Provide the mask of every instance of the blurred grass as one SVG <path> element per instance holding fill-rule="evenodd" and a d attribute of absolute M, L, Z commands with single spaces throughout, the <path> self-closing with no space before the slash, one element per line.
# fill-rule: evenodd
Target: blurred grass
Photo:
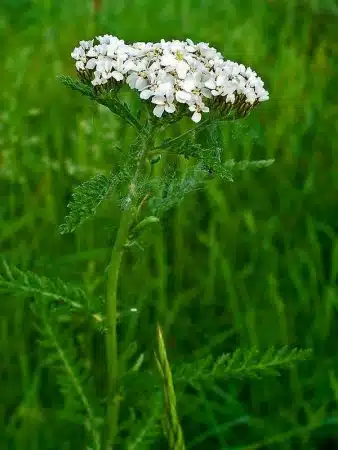
<path fill-rule="evenodd" d="M 197 441 L 191 448 L 302 449 L 338 448 L 338 371 L 336 322 L 338 315 L 337 277 L 338 273 L 338 158 L 337 131 L 338 7 L 336 1 L 309 1 L 248 0 L 220 2 L 213 0 L 169 0 L 161 4 L 149 0 L 102 2 L 102 10 L 94 17 L 91 1 L 3 0 L 0 6 L 0 34 L 2 45 L 0 140 L 0 252 L 10 263 L 47 275 L 77 281 L 94 293 L 103 289 L 103 271 L 106 264 L 113 223 L 118 221 L 118 210 L 113 203 L 102 209 L 95 221 L 84 225 L 75 235 L 60 236 L 58 232 L 72 188 L 93 173 L 107 170 L 114 162 L 113 147 L 129 140 L 124 126 L 104 110 L 68 91 L 55 80 L 58 74 L 74 74 L 70 53 L 80 39 L 88 39 L 96 34 L 113 33 L 126 40 L 152 40 L 189 37 L 196 41 L 207 41 L 219 48 L 226 57 L 253 67 L 265 80 L 271 99 L 240 123 L 224 126 L 225 152 L 235 159 L 276 158 L 275 164 L 268 169 L 240 174 L 232 185 L 211 181 L 206 191 L 191 194 L 180 206 L 168 214 L 141 254 L 134 250 L 133 258 L 140 262 L 131 268 L 131 258 L 127 258 L 120 290 L 124 304 L 141 308 L 140 317 L 129 320 L 120 338 L 122 349 L 135 335 L 145 349 L 153 339 L 154 316 L 159 316 L 173 346 L 170 358 L 184 358 L 199 351 L 215 353 L 256 345 L 263 349 L 271 345 L 289 345 L 314 348 L 314 359 L 278 379 L 220 385 L 200 395 L 198 411 L 189 411 L 189 401 L 181 404 L 186 443 Z M 73 425 L 58 419 L 52 407 L 57 398 L 55 383 L 41 366 L 28 307 L 19 299 L 4 297 L 0 305 L 0 348 L 1 358 L 0 449 L 69 449 L 82 442 Z"/>

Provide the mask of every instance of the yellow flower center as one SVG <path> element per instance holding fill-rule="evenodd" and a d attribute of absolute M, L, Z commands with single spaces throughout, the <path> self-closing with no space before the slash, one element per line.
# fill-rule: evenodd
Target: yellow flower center
<path fill-rule="evenodd" d="M 182 52 L 178 51 L 176 53 L 176 58 L 180 61 L 184 60 L 184 56 Z"/>

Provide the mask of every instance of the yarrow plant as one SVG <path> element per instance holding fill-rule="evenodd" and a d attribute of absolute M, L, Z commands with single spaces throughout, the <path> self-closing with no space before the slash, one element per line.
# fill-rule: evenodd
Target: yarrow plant
<path fill-rule="evenodd" d="M 34 310 L 39 318 L 44 345 L 52 354 L 47 360 L 53 365 L 58 362 L 59 382 L 66 399 L 77 397 L 75 414 L 82 414 L 82 421 L 89 433 L 88 448 L 111 450 L 122 443 L 124 448 L 139 448 L 148 432 L 148 442 L 158 437 L 157 423 L 161 417 L 161 410 L 155 397 L 153 410 L 144 427 L 136 436 L 130 432 L 125 442 L 121 436 L 119 414 L 125 380 L 132 376 L 136 387 L 144 355 L 140 354 L 135 363 L 128 366 L 129 359 L 119 354 L 117 324 L 123 313 L 122 302 L 118 302 L 118 283 L 123 255 L 130 247 L 137 245 L 141 234 L 145 229 L 160 221 L 161 214 L 182 200 L 184 196 L 214 176 L 230 180 L 234 171 L 250 167 L 268 167 L 273 161 L 243 161 L 225 160 L 222 154 L 219 123 L 244 117 L 260 103 L 270 98 L 262 80 L 251 68 L 225 59 L 218 51 L 207 44 L 175 40 L 156 43 L 126 43 L 115 36 L 105 35 L 88 41 L 82 41 L 71 53 L 80 81 L 64 76 L 59 77 L 64 84 L 106 107 L 132 128 L 134 142 L 123 150 L 123 158 L 118 158 L 120 166 L 105 174 L 99 174 L 77 187 L 68 206 L 69 212 L 60 228 L 61 233 L 70 233 L 95 214 L 97 209 L 113 190 L 120 195 L 121 215 L 106 272 L 106 290 L 104 298 L 94 299 L 81 289 L 72 287 L 60 281 L 51 280 L 4 265 L 4 274 L 0 276 L 0 287 L 11 292 L 19 292 L 38 298 Z M 187 364 L 172 371 L 168 360 L 162 328 L 158 323 L 154 331 L 157 341 L 155 360 L 163 388 L 164 408 L 162 427 L 170 450 L 184 450 L 185 444 L 176 404 L 174 380 L 195 386 L 222 377 L 239 377 L 278 373 L 280 369 L 294 362 L 308 357 L 308 352 L 288 349 L 270 350 L 261 356 L 254 350 L 244 351 L 238 350 L 232 355 L 222 355 L 217 359 L 207 358 Z M 86 317 L 88 327 L 99 328 L 104 335 L 106 368 L 105 373 L 104 398 L 97 399 L 96 389 L 87 390 L 91 376 L 88 365 L 80 365 L 80 359 L 65 330 L 67 310 Z M 161 177 L 154 175 L 153 167 L 166 153 L 191 160 L 184 175 L 169 170 Z M 125 89 L 138 92 L 140 109 L 137 113 L 121 98 Z M 182 119 L 185 130 L 179 134 L 177 125 Z M 160 392 L 160 388 L 151 377 L 152 389 Z M 187 116 L 192 121 L 190 129 L 184 120 Z"/>
<path fill-rule="evenodd" d="M 202 113 L 217 112 L 221 115 L 234 111 L 243 116 L 259 103 L 269 99 L 269 94 L 264 88 L 264 83 L 253 70 L 235 62 L 224 59 L 220 53 L 206 43 L 195 43 L 189 39 L 185 41 L 174 40 L 169 42 L 162 40 L 158 43 L 147 43 L 139 42 L 130 45 L 114 36 L 106 35 L 97 38 L 97 44 L 93 40 L 80 42 L 71 55 L 76 62 L 75 64 L 81 80 L 88 82 L 100 92 L 110 89 L 117 92 L 124 83 L 138 92 L 141 99 L 153 104 L 153 114 L 160 119 L 164 113 L 179 117 L 190 113 L 195 124 L 201 121 Z"/>

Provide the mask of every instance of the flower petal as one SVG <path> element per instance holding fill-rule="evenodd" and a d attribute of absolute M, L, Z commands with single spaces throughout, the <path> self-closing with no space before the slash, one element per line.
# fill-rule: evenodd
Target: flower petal
<path fill-rule="evenodd" d="M 156 117 L 161 118 L 163 114 L 164 110 L 165 109 L 163 105 L 158 105 L 154 108 L 153 113 Z"/>
<path fill-rule="evenodd" d="M 140 94 L 140 98 L 144 100 L 145 100 L 149 99 L 153 94 L 154 96 L 154 92 L 153 91 L 149 89 L 147 89 L 143 90 Z"/>
<path fill-rule="evenodd" d="M 212 78 L 211 78 L 205 82 L 205 87 L 210 89 L 212 90 L 216 88 L 216 84 L 214 79 Z"/>
<path fill-rule="evenodd" d="M 79 70 L 84 70 L 85 68 L 83 61 L 76 61 L 76 68 L 79 72 Z"/>
<path fill-rule="evenodd" d="M 191 99 L 191 94 L 188 93 L 184 91 L 177 91 L 176 94 L 176 100 L 181 103 L 186 103 L 190 101 Z"/>
<path fill-rule="evenodd" d="M 169 104 L 165 105 L 165 111 L 169 113 L 174 113 L 176 110 L 176 108 L 174 104 Z"/>
<path fill-rule="evenodd" d="M 190 68 L 188 64 L 183 61 L 179 61 L 176 66 L 176 71 L 179 77 L 179 78 L 183 79 L 187 76 L 186 75 Z"/>
<path fill-rule="evenodd" d="M 203 88 L 201 89 L 201 93 L 204 97 L 208 98 L 212 98 L 212 95 L 209 89 L 205 88 Z"/>
<path fill-rule="evenodd" d="M 137 90 L 141 91 L 146 88 L 147 88 L 149 84 L 147 80 L 142 77 L 138 77 L 136 81 L 135 86 Z"/>
<path fill-rule="evenodd" d="M 190 75 L 183 81 L 182 86 L 183 90 L 188 91 L 186 92 L 191 92 L 196 86 L 196 84 L 193 76 L 191 75 Z"/>
<path fill-rule="evenodd" d="M 137 88 L 136 87 L 136 82 L 138 77 L 137 73 L 133 73 L 128 76 L 126 82 L 127 80 L 128 85 L 133 89 Z"/>
<path fill-rule="evenodd" d="M 117 81 L 121 81 L 125 78 L 124 77 L 121 73 L 117 71 L 113 71 L 112 73 L 112 77 Z"/>
<path fill-rule="evenodd" d="M 165 98 L 162 96 L 154 96 L 152 100 L 152 103 L 159 105 L 165 105 L 166 101 L 165 103 Z"/>
<path fill-rule="evenodd" d="M 193 115 L 192 116 L 192 120 L 196 123 L 198 123 L 201 119 L 201 113 L 200 113 L 196 111 L 195 111 Z"/>
<path fill-rule="evenodd" d="M 170 53 L 166 53 L 168 54 L 164 54 L 161 59 L 161 65 L 164 66 L 175 66 L 177 61 L 175 57 Z"/>

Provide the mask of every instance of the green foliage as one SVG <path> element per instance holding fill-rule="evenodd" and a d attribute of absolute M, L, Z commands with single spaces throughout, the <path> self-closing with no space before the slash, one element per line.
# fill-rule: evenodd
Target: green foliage
<path fill-rule="evenodd" d="M 268 167 L 273 164 L 274 159 L 253 161 L 236 161 L 232 159 L 221 161 L 221 149 L 217 148 L 209 148 L 205 149 L 197 145 L 189 145 L 189 143 L 184 143 L 181 150 L 178 148 L 175 149 L 178 155 L 183 155 L 187 158 L 193 158 L 195 163 L 193 167 L 189 166 L 183 172 L 173 168 L 166 169 L 161 176 L 155 177 L 144 183 L 142 192 L 145 194 L 151 191 L 151 195 L 147 203 L 148 207 L 151 213 L 160 216 L 175 206 L 178 206 L 188 194 L 195 192 L 201 189 L 207 182 L 216 177 L 224 181 L 232 181 L 236 172 L 243 171 L 249 169 L 259 169 Z"/>
<path fill-rule="evenodd" d="M 59 279 L 50 279 L 44 276 L 40 276 L 29 271 L 23 271 L 16 267 L 11 267 L 3 260 L 0 275 L 0 291 L 4 293 L 12 294 L 16 296 L 32 297 L 43 298 L 47 304 L 63 305 L 67 306 L 70 310 L 76 311 L 83 310 L 87 304 L 87 294 L 81 288 L 65 282 Z"/>
<path fill-rule="evenodd" d="M 251 161 L 252 160 L 234 161 L 233 159 L 229 159 L 231 160 L 228 160 L 222 164 L 223 169 L 228 169 L 232 172 L 239 171 L 244 171 L 248 169 L 255 169 L 266 168 L 272 165 L 275 161 L 274 159 L 263 160 Z"/>
<path fill-rule="evenodd" d="M 107 107 L 111 111 L 139 131 L 141 131 L 143 127 L 138 120 L 132 113 L 129 107 L 118 97 L 116 92 L 113 91 L 102 93 L 94 88 L 90 85 L 74 79 L 68 76 L 60 75 L 58 78 L 64 85 L 84 95 L 102 105 Z"/>
<path fill-rule="evenodd" d="M 85 96 L 89 97 L 91 100 L 95 100 L 97 96 L 94 89 L 90 84 L 86 84 L 80 81 L 64 75 L 58 75 L 58 80 L 66 86 L 73 90 L 78 92 Z"/>
<path fill-rule="evenodd" d="M 95 176 L 76 187 L 72 195 L 72 199 L 68 205 L 70 212 L 65 218 L 65 221 L 59 228 L 61 234 L 73 232 L 77 227 L 90 218 L 95 215 L 97 209 L 109 194 L 114 185 L 116 180 L 115 177 L 107 177 L 101 174 Z"/>
<path fill-rule="evenodd" d="M 126 447 L 130 450 L 137 450 L 140 448 L 144 450 L 153 449 L 157 443 L 162 433 L 160 422 L 163 408 L 161 396 L 159 391 L 157 391 L 150 397 L 143 397 L 142 392 L 139 391 L 143 399 L 143 405 L 147 403 L 147 398 L 149 403 L 150 408 L 141 410 L 142 417 L 137 419 L 135 408 L 130 408 L 130 414 L 127 420 L 120 424 L 120 429 L 123 433 L 124 429 L 128 436 L 126 439 Z"/>
<path fill-rule="evenodd" d="M 201 383 L 209 383 L 219 379 L 232 379 L 261 378 L 264 376 L 279 375 L 281 370 L 291 367 L 297 362 L 304 361 L 309 359 L 312 351 L 293 348 L 292 350 L 285 346 L 279 349 L 272 347 L 262 354 L 255 348 L 247 350 L 238 349 L 233 353 L 224 354 L 215 360 L 211 355 L 193 362 L 184 364 L 176 369 L 175 376 L 176 381 L 189 383 L 196 386 Z"/>
<path fill-rule="evenodd" d="M 161 148 L 165 155 L 166 149 L 172 153 L 183 156 L 187 159 L 193 159 L 200 174 L 201 182 L 213 176 L 225 181 L 232 181 L 236 172 L 251 169 L 257 169 L 269 167 L 274 161 L 274 159 L 262 160 L 248 160 L 236 161 L 227 157 L 221 127 L 222 122 L 217 121 L 213 122 L 207 120 L 196 127 L 191 129 L 177 137 L 165 140 L 158 148 L 161 152 Z"/>
<path fill-rule="evenodd" d="M 63 419 L 84 426 L 90 435 L 94 450 L 100 450 L 100 441 L 99 428 L 102 423 L 102 411 L 100 411 L 91 377 L 90 368 L 84 364 L 84 359 L 78 357 L 78 352 L 73 343 L 68 330 L 62 330 L 61 327 L 56 325 L 55 320 L 51 319 L 50 314 L 44 308 L 40 308 L 38 313 L 40 320 L 39 330 L 41 337 L 39 344 L 47 352 L 43 359 L 43 365 L 52 369 L 53 376 L 57 378 L 57 383 L 62 394 L 64 402 L 61 415 Z M 91 404 L 96 400 L 96 405 Z"/>
<path fill-rule="evenodd" d="M 181 174 L 174 170 L 168 170 L 166 174 L 160 177 L 154 178 L 145 185 L 147 191 L 150 191 L 152 194 L 147 204 L 152 214 L 160 216 L 175 206 L 179 205 L 187 195 L 201 188 L 202 181 L 206 178 L 207 174 L 206 170 L 198 166 L 186 170 L 185 173 Z"/>
<path fill-rule="evenodd" d="M 64 281 L 58 278 L 53 279 L 25 270 L 21 270 L 14 266 L 10 266 L 3 260 L 0 272 L 0 292 L 18 297 L 32 298 L 36 301 L 32 305 L 35 312 L 38 311 L 40 306 L 47 309 L 52 312 L 59 323 L 69 323 L 75 314 L 78 321 L 86 321 L 87 325 L 91 325 L 94 329 L 103 333 L 106 329 L 106 321 L 104 307 L 104 298 L 98 295 L 94 296 L 85 291 L 77 285 Z M 130 316 L 134 311 L 121 307 L 118 312 L 118 318 L 122 320 Z"/>

